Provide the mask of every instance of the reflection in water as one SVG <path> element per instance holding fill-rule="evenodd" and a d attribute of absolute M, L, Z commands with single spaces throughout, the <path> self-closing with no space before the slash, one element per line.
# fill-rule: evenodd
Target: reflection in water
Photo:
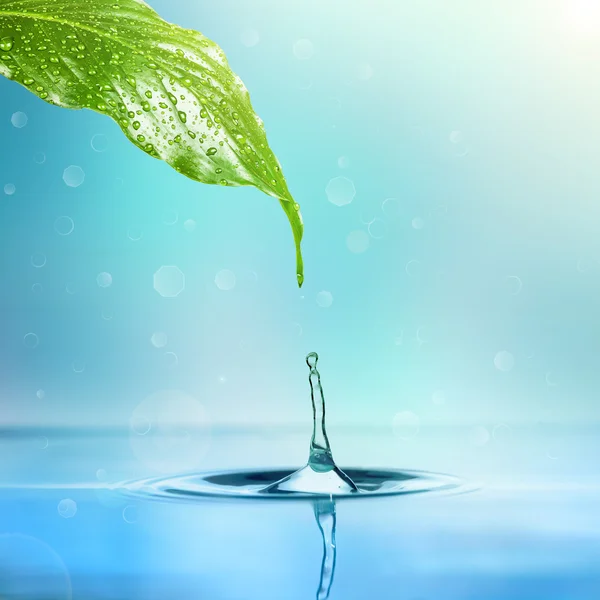
<path fill-rule="evenodd" d="M 315 501 L 313 505 L 316 520 L 322 535 L 323 543 L 323 554 L 320 577 L 319 587 L 316 596 L 317 600 L 328 600 L 334 577 L 336 560 L 336 518 L 335 501 L 332 499 Z"/>

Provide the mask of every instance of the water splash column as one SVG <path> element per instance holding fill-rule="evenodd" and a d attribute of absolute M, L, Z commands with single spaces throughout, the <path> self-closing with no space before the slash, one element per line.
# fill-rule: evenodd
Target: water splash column
<path fill-rule="evenodd" d="M 318 356 L 317 352 L 311 352 L 306 356 L 306 361 L 310 371 L 309 379 L 311 391 L 311 396 L 313 412 L 313 433 L 310 445 L 310 451 L 308 465 L 314 470 L 318 472 L 326 472 L 335 468 L 335 465 L 326 431 L 325 420 L 325 402 L 321 380 L 319 371 L 317 370 Z"/>

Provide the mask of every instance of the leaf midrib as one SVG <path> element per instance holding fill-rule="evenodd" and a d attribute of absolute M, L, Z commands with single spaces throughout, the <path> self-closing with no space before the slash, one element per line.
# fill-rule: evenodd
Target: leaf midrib
<path fill-rule="evenodd" d="M 29 12 L 6 11 L 0 10 L 0 18 L 4 16 L 20 18 L 26 18 L 32 20 L 36 20 L 54 23 L 89 32 L 104 38 L 109 39 L 117 43 L 141 56 L 143 55 L 137 47 L 129 44 L 124 40 L 105 31 L 97 29 L 91 26 L 82 24 L 81 22 L 72 22 L 68 20 L 56 18 L 45 14 L 33 14 Z M 163 60 L 159 54 L 156 58 L 163 66 L 170 66 L 167 61 Z M 214 62 L 209 56 L 204 59 L 214 64 Z"/>
<path fill-rule="evenodd" d="M 0 10 L 0 18 L 5 16 L 9 17 L 24 18 L 54 23 L 63 25 L 89 32 L 116 42 L 140 55 L 139 49 L 132 45 L 128 44 L 119 37 L 115 37 L 93 27 L 62 19 L 58 19 L 51 16 L 38 14 L 15 12 L 8 12 Z M 160 62 L 165 63 L 162 60 Z"/>

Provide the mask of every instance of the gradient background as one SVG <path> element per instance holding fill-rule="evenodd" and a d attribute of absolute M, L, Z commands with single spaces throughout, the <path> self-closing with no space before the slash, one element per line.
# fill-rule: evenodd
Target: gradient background
<path fill-rule="evenodd" d="M 173 2 L 149 2 L 167 20 L 199 30 L 219 43 L 246 85 L 304 216 L 306 281 L 301 291 L 296 287 L 292 235 L 285 216 L 276 201 L 251 188 L 224 189 L 191 182 L 129 144 L 112 121 L 96 114 L 50 107 L 13 82 L 0 79 L 0 360 L 0 419 L 5 445 L 14 431 L 35 431 L 37 448 L 3 453 L 3 481 L 28 483 L 96 480 L 96 471 L 114 461 L 115 477 L 155 473 L 155 447 L 136 447 L 135 430 L 146 398 L 160 390 L 181 390 L 194 399 L 168 404 L 160 416 L 167 428 L 188 423 L 201 428 L 192 446 L 174 450 L 168 468 L 266 465 L 304 461 L 310 414 L 305 353 L 318 350 L 333 437 L 338 461 L 366 466 L 382 464 L 443 470 L 492 482 L 509 481 L 512 490 L 536 480 L 569 482 L 571 492 L 596 479 L 600 332 L 598 309 L 600 274 L 598 142 L 600 138 L 600 6 L 592 1 L 558 0 L 507 2 L 444 1 L 396 2 L 380 0 Z M 65 427 L 77 432 L 111 428 L 135 439 L 120 446 L 103 442 L 68 460 L 58 440 Z M 562 588 L 544 578 L 548 587 L 516 587 L 493 598 L 592 598 L 587 588 Z M 175 298 L 163 298 L 154 288 L 154 274 L 164 265 L 177 266 L 185 276 L 185 289 Z M 356 193 L 351 203 L 339 207 L 328 200 L 327 185 L 338 176 L 352 180 Z M 580 506 L 574 498 L 547 521 L 540 517 L 540 532 L 561 519 L 570 524 Z M 64 184 L 63 171 L 72 164 L 83 168 L 86 181 L 75 189 Z M 360 254 L 349 251 L 348 235 L 358 230 L 369 236 L 369 248 Z M 230 437 L 218 447 L 219 432 L 261 428 L 252 440 Z M 214 279 L 223 268 L 236 274 L 235 288 L 220 290 Z M 75 222 L 71 235 L 58 235 L 55 221 L 65 215 Z M 556 572 L 566 540 L 560 538 L 555 557 L 539 568 Z M 311 58 L 298 59 L 297 40 L 312 43 Z M 16 129 L 10 119 L 17 110 L 28 114 L 27 126 Z M 503 545 L 489 564 L 499 570 L 510 549 Z M 96 565 L 117 542 L 116 532 L 96 554 Z M 167 345 L 157 349 L 150 341 L 155 332 L 167 333 Z M 33 268 L 30 258 L 40 252 L 47 258 L 44 268 Z M 110 272 L 113 285 L 99 287 L 97 275 Z M 100 134 L 107 149 L 97 153 L 90 142 Z M 318 303 L 322 290 L 333 295 L 329 308 Z M 4 498 L 7 511 L 15 510 L 18 494 Z M 30 349 L 23 338 L 33 331 L 39 346 Z M 503 363 L 499 352 L 510 352 L 515 365 Z M 55 547 L 66 534 L 58 530 L 50 536 Z M 363 445 L 360 431 L 378 432 Z M 1 192 L 6 183 L 16 186 L 12 196 Z M 589 513 L 598 534 L 598 514 Z"/>

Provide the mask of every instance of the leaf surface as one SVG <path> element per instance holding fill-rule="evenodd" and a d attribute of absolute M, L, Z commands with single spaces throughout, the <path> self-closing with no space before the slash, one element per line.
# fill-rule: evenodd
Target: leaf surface
<path fill-rule="evenodd" d="M 154 10 L 139 0 L 0 0 L 0 74 L 21 84 L 48 103 L 72 109 L 87 108 L 107 115 L 117 122 L 129 140 L 151 156 L 163 160 L 187 177 L 204 183 L 231 186 L 251 185 L 278 199 L 291 224 L 296 248 L 296 269 L 299 286 L 303 281 L 303 265 L 300 246 L 304 227 L 299 208 L 290 194 L 279 163 L 269 146 L 262 121 L 253 110 L 248 91 L 239 77 L 233 73 L 221 48 L 200 33 L 165 22 Z"/>

